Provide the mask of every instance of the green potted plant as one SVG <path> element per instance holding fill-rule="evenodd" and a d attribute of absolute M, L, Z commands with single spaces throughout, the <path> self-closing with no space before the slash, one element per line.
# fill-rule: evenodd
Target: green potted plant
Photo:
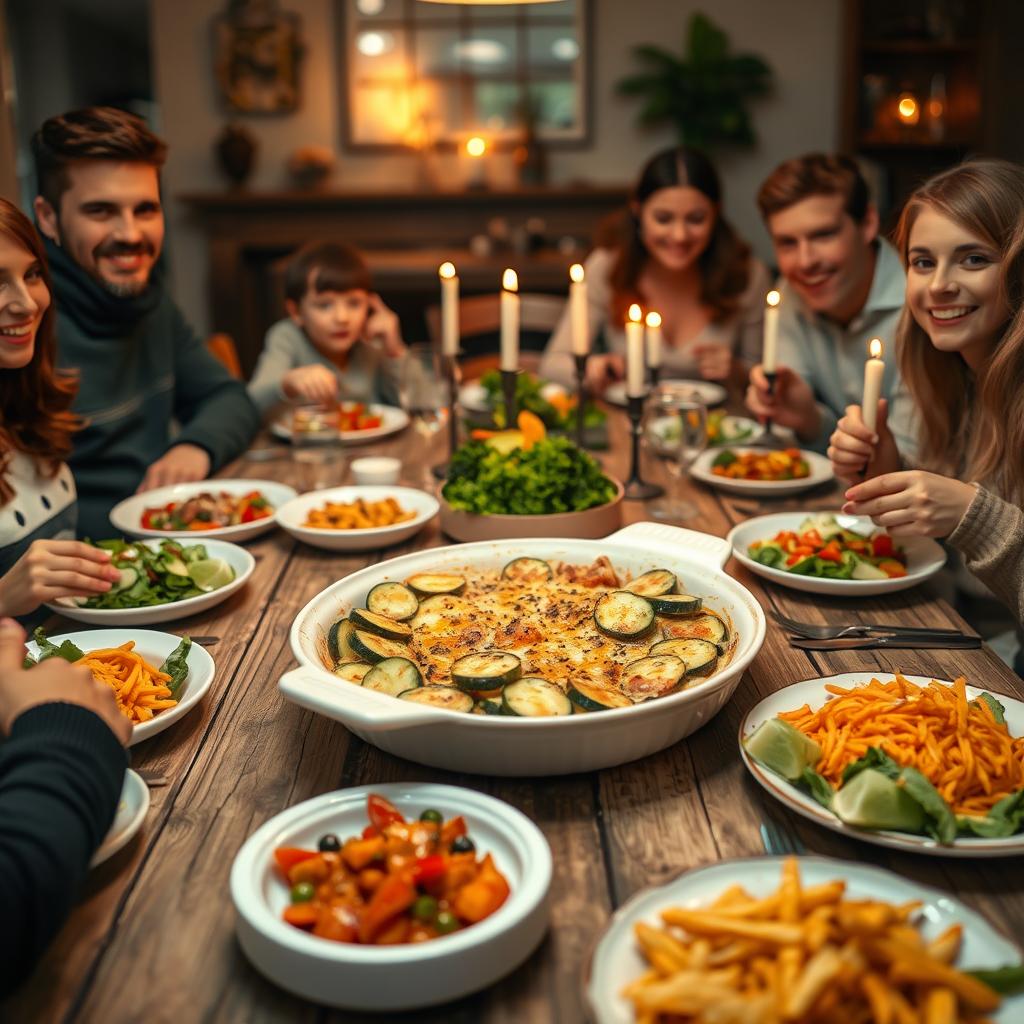
<path fill-rule="evenodd" d="M 641 125 L 654 127 L 668 123 L 674 127 L 680 143 L 707 149 L 729 144 L 750 147 L 756 140 L 747 106 L 750 99 L 767 94 L 772 87 L 772 70 L 760 57 L 750 53 L 731 54 L 727 35 L 702 13 L 695 13 L 690 20 L 683 52 L 680 57 L 656 45 L 640 45 L 633 50 L 634 56 L 648 69 L 622 79 L 617 86 L 619 93 L 644 101 L 638 117 Z"/>

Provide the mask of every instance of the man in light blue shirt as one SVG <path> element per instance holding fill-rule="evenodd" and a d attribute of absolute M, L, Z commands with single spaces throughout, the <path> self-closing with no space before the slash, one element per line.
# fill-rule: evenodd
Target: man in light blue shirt
<path fill-rule="evenodd" d="M 782 163 L 763 183 L 757 200 L 772 240 L 781 275 L 778 364 L 774 390 L 771 394 L 761 365 L 752 369 L 746 401 L 752 413 L 794 430 L 801 443 L 823 452 L 847 406 L 861 403 L 869 340 L 877 337 L 882 341 L 885 366 L 881 395 L 887 402 L 878 418 L 886 417 L 903 453 L 916 452 L 916 426 L 914 406 L 899 377 L 894 341 L 904 302 L 905 273 L 894 247 L 878 236 L 879 220 L 864 180 L 853 160 L 840 156 L 812 154 Z"/>

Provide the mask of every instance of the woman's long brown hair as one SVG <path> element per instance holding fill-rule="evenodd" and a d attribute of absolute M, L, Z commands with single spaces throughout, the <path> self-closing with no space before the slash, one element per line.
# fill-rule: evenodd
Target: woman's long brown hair
<path fill-rule="evenodd" d="M 71 451 L 71 436 L 82 425 L 70 409 L 77 390 L 75 376 L 56 370 L 55 311 L 51 278 L 42 243 L 32 223 L 8 200 L 0 198 L 0 233 L 37 260 L 51 300 L 38 329 L 32 359 L 25 367 L 18 369 L 0 369 L 0 506 L 13 498 L 13 490 L 6 478 L 7 464 L 14 451 L 31 456 L 45 474 L 53 476 Z"/>
<path fill-rule="evenodd" d="M 895 233 L 896 244 L 906 266 L 911 228 L 922 210 L 928 208 L 953 221 L 994 248 L 1000 254 L 1001 290 L 1008 314 L 991 354 L 975 375 L 957 352 L 940 352 L 905 307 L 897 332 L 897 351 L 901 373 L 914 400 L 921 421 L 919 457 L 923 467 L 985 483 L 1007 501 L 1024 502 L 1024 313 L 1024 168 L 1005 161 L 980 159 L 943 172 L 926 182 L 908 199 Z"/>

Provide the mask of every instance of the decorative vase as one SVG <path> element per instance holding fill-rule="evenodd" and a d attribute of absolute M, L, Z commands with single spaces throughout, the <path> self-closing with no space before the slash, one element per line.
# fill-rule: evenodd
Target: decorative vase
<path fill-rule="evenodd" d="M 253 169 L 258 148 L 257 140 L 248 130 L 238 124 L 228 123 L 215 143 L 214 149 L 221 168 L 234 187 L 241 187 L 250 175 Z"/>
<path fill-rule="evenodd" d="M 547 184 L 548 174 L 547 150 L 528 122 L 521 143 L 515 148 L 514 159 L 517 167 L 519 184 L 525 186 L 543 186 Z"/>

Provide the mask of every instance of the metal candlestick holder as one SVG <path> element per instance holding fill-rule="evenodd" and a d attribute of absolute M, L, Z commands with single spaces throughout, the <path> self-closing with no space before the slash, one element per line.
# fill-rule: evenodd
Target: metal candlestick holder
<path fill-rule="evenodd" d="M 770 396 L 774 394 L 777 375 L 775 371 L 764 371 L 768 384 L 768 390 Z M 773 422 L 770 417 L 765 420 L 765 431 L 764 438 L 769 441 L 775 439 L 777 435 L 773 432 Z"/>
<path fill-rule="evenodd" d="M 500 374 L 505 410 L 505 429 L 514 429 L 516 424 L 517 405 L 516 400 L 516 387 L 519 371 L 501 369 Z"/>
<path fill-rule="evenodd" d="M 583 438 L 584 430 L 584 414 L 586 399 L 585 377 L 588 355 L 574 354 L 576 375 L 577 395 L 576 422 L 576 444 L 581 450 L 584 446 Z"/>
<path fill-rule="evenodd" d="M 442 363 L 448 386 L 449 405 L 448 416 L 449 440 L 449 456 L 447 460 L 432 467 L 433 476 L 437 479 L 446 479 L 449 471 L 450 461 L 458 445 L 458 419 L 457 415 L 458 387 L 457 356 L 453 355 L 442 355 Z"/>
<path fill-rule="evenodd" d="M 640 445 L 644 404 L 644 396 L 627 396 L 627 410 L 631 425 L 632 438 L 630 475 L 624 491 L 625 498 L 631 500 L 646 500 L 660 496 L 665 492 L 661 486 L 643 480 L 640 473 Z"/>
<path fill-rule="evenodd" d="M 655 389 L 659 386 L 660 380 L 660 366 L 652 366 L 650 370 L 651 387 L 653 391 Z"/>

